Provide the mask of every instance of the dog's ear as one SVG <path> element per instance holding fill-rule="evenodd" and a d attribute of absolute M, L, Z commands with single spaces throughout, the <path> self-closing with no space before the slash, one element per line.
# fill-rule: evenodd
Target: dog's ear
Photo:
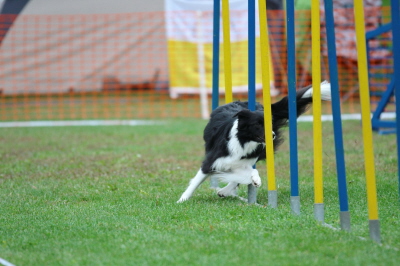
<path fill-rule="evenodd" d="M 244 119 L 251 117 L 252 113 L 250 110 L 244 109 L 240 111 L 233 116 L 233 117 L 237 117 L 239 120 Z"/>

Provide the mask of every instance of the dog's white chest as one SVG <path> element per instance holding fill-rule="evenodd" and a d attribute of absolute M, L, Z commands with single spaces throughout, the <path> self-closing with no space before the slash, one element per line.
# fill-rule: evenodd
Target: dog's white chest
<path fill-rule="evenodd" d="M 256 142 L 252 141 L 246 143 L 242 146 L 238 140 L 237 135 L 238 130 L 237 127 L 238 123 L 237 119 L 234 123 L 230 133 L 230 138 L 227 144 L 228 152 L 229 150 L 229 155 L 225 157 L 218 158 L 213 164 L 212 168 L 216 171 L 222 172 L 233 171 L 237 169 L 251 169 L 252 165 L 256 164 L 257 158 L 243 159 L 254 152 L 260 144 Z"/>

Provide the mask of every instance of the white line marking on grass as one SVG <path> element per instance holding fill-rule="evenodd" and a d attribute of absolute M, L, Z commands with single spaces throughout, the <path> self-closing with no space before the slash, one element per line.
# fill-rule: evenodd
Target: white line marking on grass
<path fill-rule="evenodd" d="M 166 123 L 162 121 L 142 120 L 73 120 L 69 121 L 26 121 L 4 122 L 0 122 L 0 127 L 43 127 L 66 126 L 115 126 L 124 125 L 128 126 L 151 125 L 160 125 Z"/>
<path fill-rule="evenodd" d="M 157 125 L 166 124 L 162 121 L 146 120 L 69 120 L 61 120 L 59 121 L 22 121 L 4 122 L 0 122 L 0 127 L 42 127 L 65 126 L 107 126 L 126 125 L 130 126 L 149 125 Z M 342 120 L 361 120 L 361 114 L 342 114 Z M 395 119 L 396 117 L 395 112 L 386 112 L 381 114 L 381 119 Z M 313 115 L 306 115 L 298 118 L 297 121 L 300 122 L 313 122 Z M 332 121 L 333 119 L 332 115 L 322 115 L 322 121 Z"/>
<path fill-rule="evenodd" d="M 361 120 L 361 114 L 342 114 L 341 116 L 342 120 Z M 382 113 L 380 118 L 383 119 L 394 119 L 396 118 L 396 114 L 393 112 L 384 112 L 386 113 Z M 313 116 L 311 115 L 303 115 L 305 116 L 301 116 L 296 120 L 299 122 L 312 122 L 313 120 Z M 333 116 L 331 115 L 322 115 L 321 118 L 322 121 L 331 121 L 333 120 Z M 372 113 L 371 116 L 372 118 Z"/>
<path fill-rule="evenodd" d="M 385 245 L 381 243 L 376 243 L 380 246 L 384 248 L 393 250 L 398 251 L 400 250 L 399 248 L 390 246 L 389 245 Z M 358 236 L 359 239 L 364 241 L 368 241 L 370 240 L 369 238 L 365 238 L 365 237 Z"/>
<path fill-rule="evenodd" d="M 0 259 L 0 264 L 4 265 L 5 266 L 15 266 L 15 265 L 1 258 Z"/>
<path fill-rule="evenodd" d="M 321 225 L 330 229 L 335 230 L 340 230 L 340 229 L 333 226 L 324 222 L 325 223 L 321 223 Z"/>
<path fill-rule="evenodd" d="M 390 246 L 389 245 L 385 245 L 381 243 L 375 243 L 378 245 L 384 248 L 393 250 L 398 251 L 400 250 L 399 248 Z M 338 228 L 337 228 L 331 225 L 326 223 L 322 223 L 321 225 L 328 228 L 333 230 L 335 231 L 339 231 L 342 229 Z M 374 241 L 369 238 L 364 237 L 360 236 L 355 236 L 359 239 L 363 241 Z"/>
<path fill-rule="evenodd" d="M 248 203 L 248 199 L 238 196 L 238 197 L 240 200 L 246 202 L 244 203 Z M 261 207 L 267 207 L 265 206 L 257 203 L 254 203 L 250 205 L 255 205 Z"/>

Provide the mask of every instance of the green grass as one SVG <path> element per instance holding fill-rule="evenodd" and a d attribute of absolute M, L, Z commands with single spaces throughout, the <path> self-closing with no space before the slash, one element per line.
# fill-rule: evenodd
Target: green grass
<path fill-rule="evenodd" d="M 330 229 L 317 224 L 313 216 L 312 123 L 299 123 L 299 167 L 302 215 L 296 216 L 291 213 L 290 201 L 288 140 L 276 155 L 276 168 L 279 209 L 268 208 L 264 163 L 259 163 L 258 168 L 264 178 L 264 185 L 259 189 L 258 202 L 265 207 L 248 205 L 235 198 L 219 199 L 205 182 L 190 200 L 182 204 L 175 204 L 200 165 L 203 154 L 202 131 L 206 122 L 194 119 L 180 120 L 168 120 L 167 124 L 154 126 L 19 128 L 0 129 L 0 257 L 19 265 L 397 265 L 400 260 L 400 215 L 397 170 L 396 140 L 394 135 L 374 135 L 376 170 L 382 245 L 378 245 L 369 239 L 361 128 L 360 121 L 347 121 L 343 124 L 350 208 L 352 227 L 351 232 Z M 326 222 L 339 228 L 339 212 L 332 127 L 331 123 L 324 123 L 324 177 L 326 213 Z M 242 187 L 239 192 L 241 196 L 246 196 L 246 188 Z"/>

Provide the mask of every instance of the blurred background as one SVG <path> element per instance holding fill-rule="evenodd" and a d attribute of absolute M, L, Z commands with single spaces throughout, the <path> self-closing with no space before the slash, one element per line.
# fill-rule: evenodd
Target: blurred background
<path fill-rule="evenodd" d="M 111 1 L 101 0 L 0 0 L 0 121 L 96 119 L 201 118 L 203 108 L 210 110 L 212 67 L 212 0 L 195 1 L 185 0 L 115 0 Z M 388 2 L 379 0 L 365 0 L 365 8 L 371 101 L 373 110 L 392 80 L 392 45 Z M 343 113 L 360 113 L 357 71 L 357 57 L 352 0 L 334 0 L 336 41 L 340 91 Z M 267 0 L 267 11 L 271 61 L 271 96 L 276 100 L 287 94 L 285 6 L 282 0 Z M 247 100 L 247 0 L 230 0 L 232 63 L 234 100 Z M 299 88 L 311 84 L 311 39 L 310 0 L 296 0 L 296 36 L 297 84 Z M 321 26 L 321 50 L 322 78 L 329 80 L 324 22 Z M 257 51 L 257 100 L 262 102 L 260 60 Z M 220 62 L 220 103 L 223 104 L 224 74 L 222 52 Z M 208 91 L 208 102 L 205 107 L 200 104 L 200 91 Z M 321 20 L 324 21 L 324 10 L 321 4 Z M 330 113 L 330 108 L 327 104 L 323 112 Z"/>

